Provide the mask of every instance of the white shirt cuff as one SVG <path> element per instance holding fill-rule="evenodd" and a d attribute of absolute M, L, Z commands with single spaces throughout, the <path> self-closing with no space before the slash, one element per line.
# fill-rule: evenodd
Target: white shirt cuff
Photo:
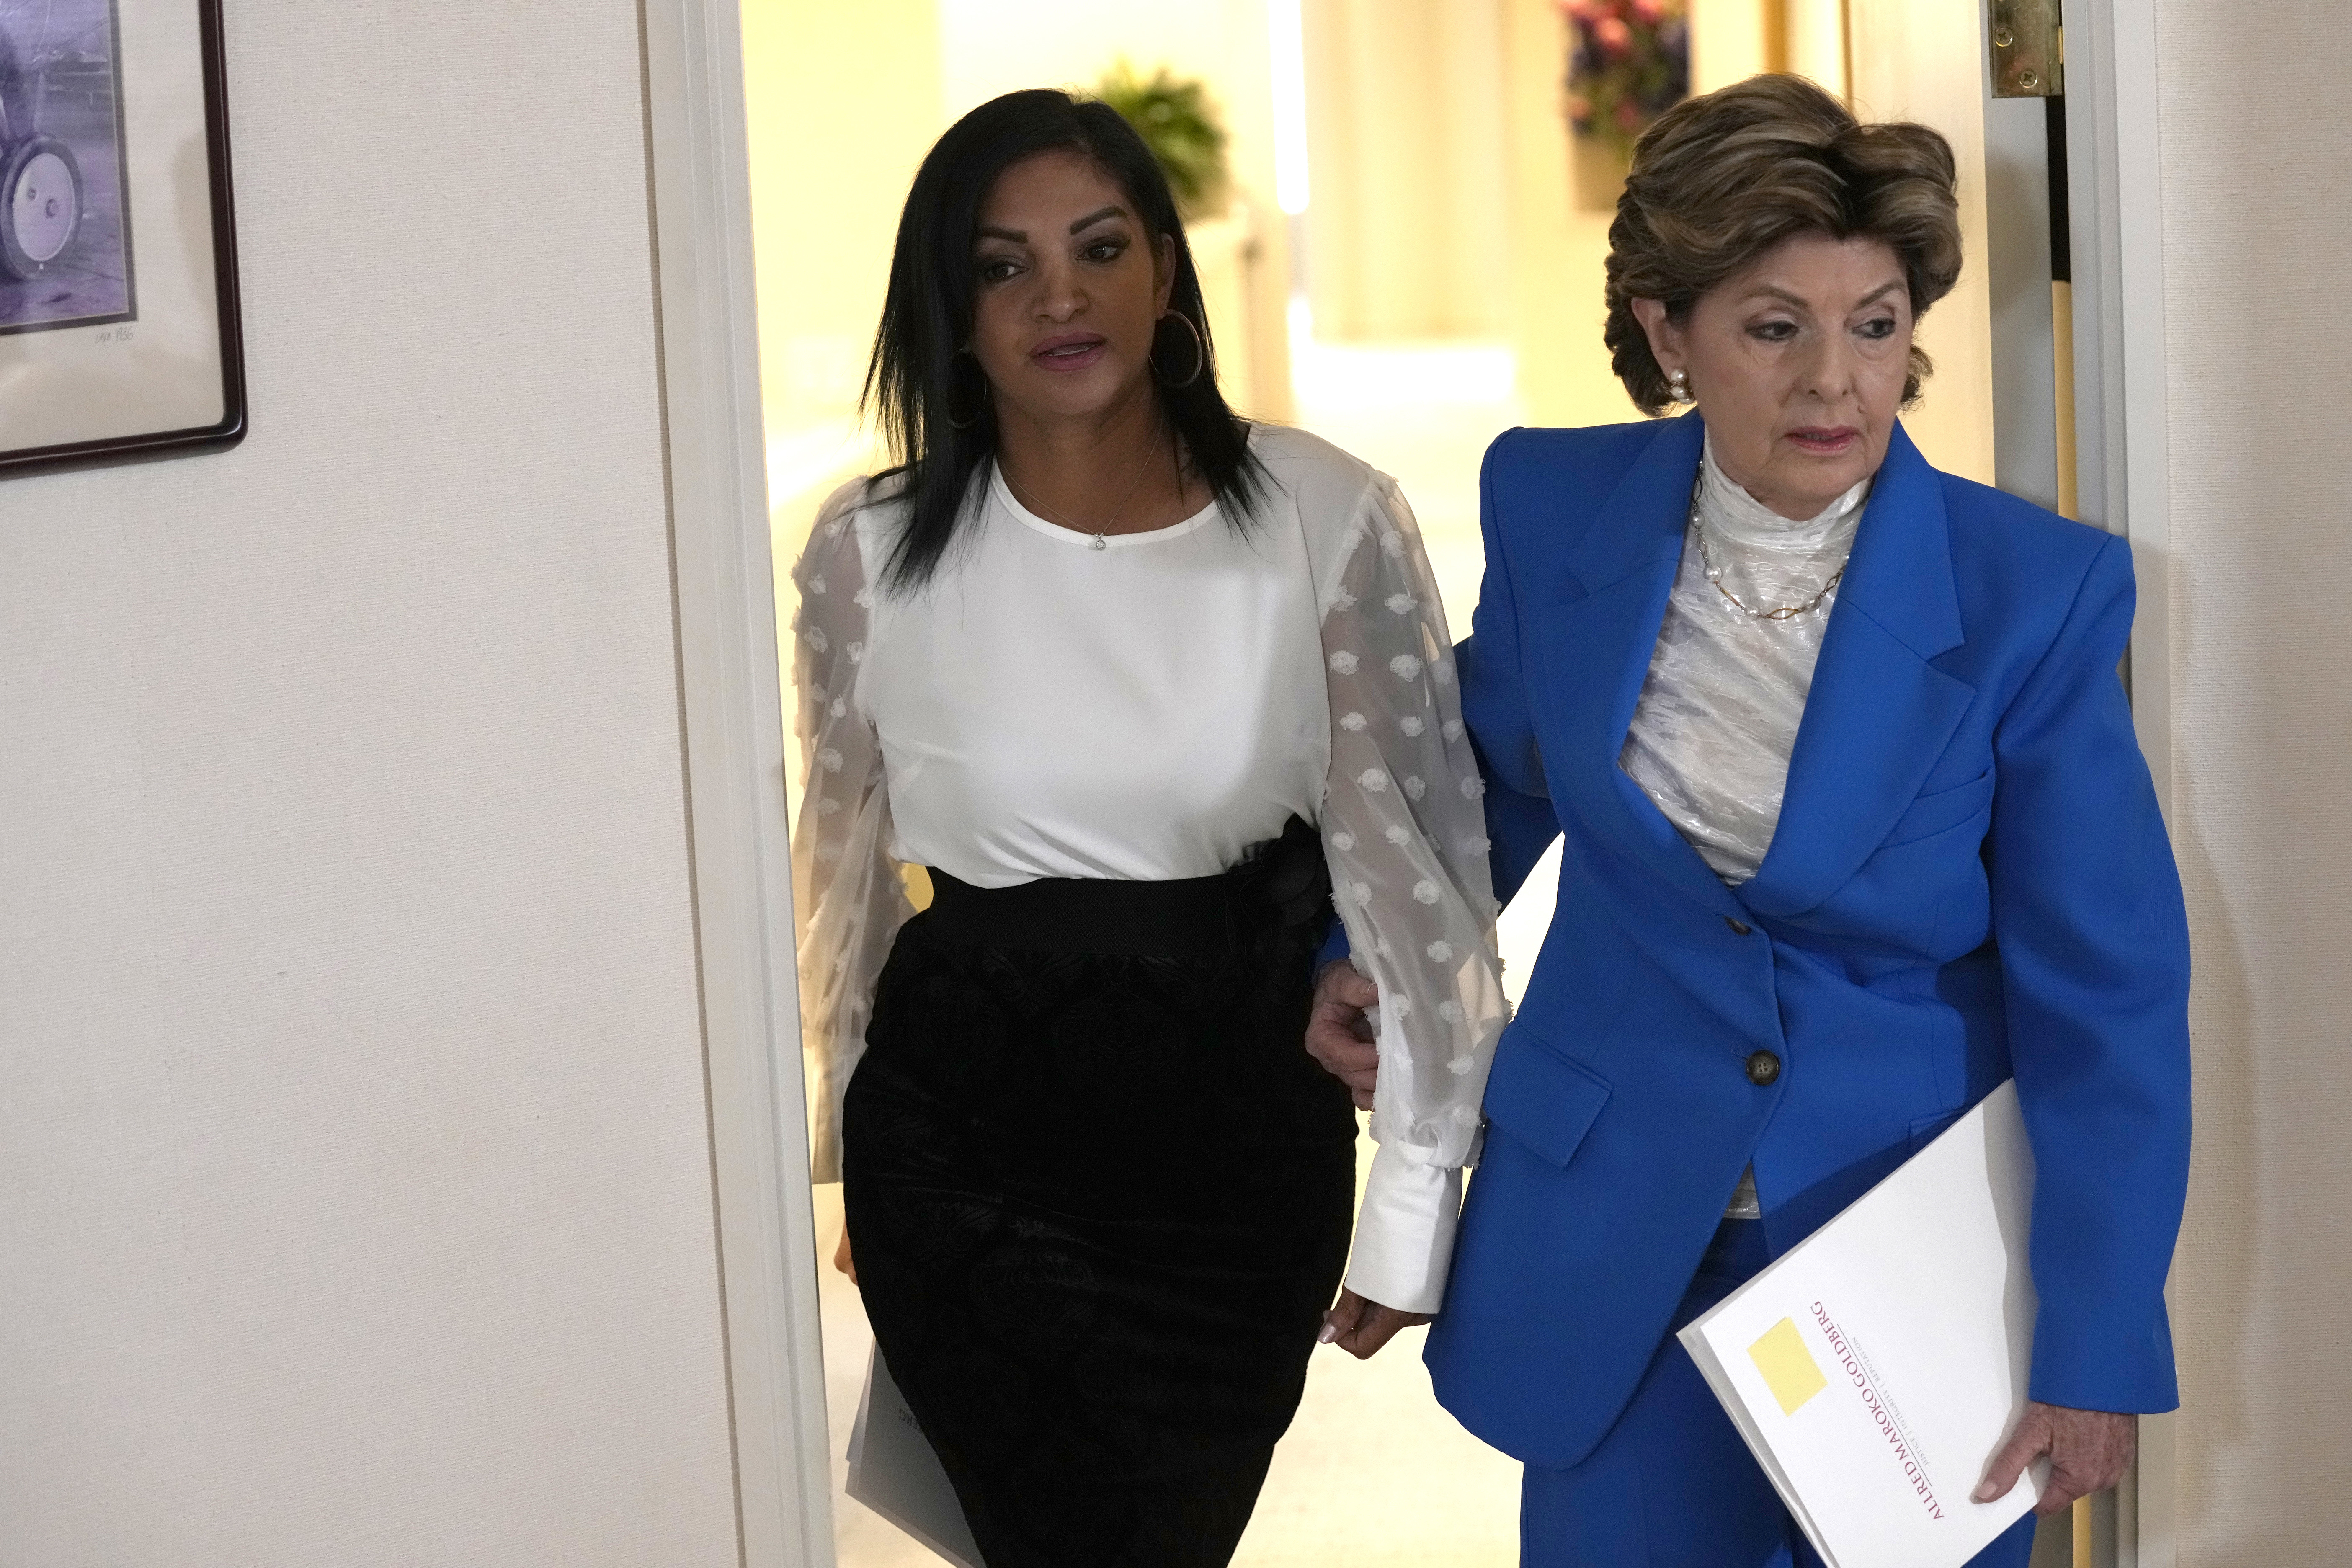
<path fill-rule="evenodd" d="M 1462 1169 L 1413 1163 L 1384 1144 L 1378 1147 L 1368 1175 L 1346 1279 L 1347 1287 L 1365 1299 L 1402 1311 L 1434 1314 L 1444 1297 L 1461 1201 Z"/>

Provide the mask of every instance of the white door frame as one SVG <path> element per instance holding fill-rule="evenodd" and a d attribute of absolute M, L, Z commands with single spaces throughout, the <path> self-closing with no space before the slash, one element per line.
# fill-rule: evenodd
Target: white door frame
<path fill-rule="evenodd" d="M 2168 490 L 2162 225 L 2155 0 L 2074 0 L 2069 7 L 2065 39 L 2079 492 L 2083 515 L 2130 539 L 2140 594 L 2131 648 L 2136 723 L 2168 813 L 2170 805 Z"/>
<path fill-rule="evenodd" d="M 2132 550 L 2139 595 L 2128 659 L 2135 724 L 2168 820 L 2172 811 L 2169 489 L 2156 0 L 2068 0 L 2064 35 L 2079 510 L 2084 518 L 2126 536 Z M 2139 1460 L 2118 1501 L 2117 1568 L 2177 1568 L 2175 1415 L 2143 1418 Z"/>
<path fill-rule="evenodd" d="M 688 790 L 744 1568 L 831 1568 L 832 1510 L 785 823 L 785 753 L 761 423 L 738 0 L 640 0 Z M 2168 812 L 2170 799 L 2168 494 L 2155 0 L 2071 0 L 2065 37 L 2080 510 L 2084 517 L 2131 539 L 2140 589 L 2130 662 L 2138 732 Z M 2176 1568 L 2172 1418 L 2145 1420 L 2138 1479 L 2122 1506 L 2119 1568 Z"/>
<path fill-rule="evenodd" d="M 765 477 L 739 8 L 735 0 L 640 0 L 682 720 L 741 1555 L 743 1568 L 830 1568 L 835 1557 L 786 827 L 785 751 Z"/>

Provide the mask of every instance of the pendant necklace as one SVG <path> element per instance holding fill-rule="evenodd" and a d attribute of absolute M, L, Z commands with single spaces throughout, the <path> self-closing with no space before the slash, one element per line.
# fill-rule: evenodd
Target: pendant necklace
<path fill-rule="evenodd" d="M 1038 500 L 1024 495 L 1006 475 L 1005 483 L 1016 499 L 1034 510 L 1043 510 L 1057 521 L 1076 531 L 1090 535 L 1088 549 L 1099 552 L 1108 549 L 1107 535 L 1137 491 L 1155 453 L 1156 433 L 1155 440 L 1147 449 L 1129 489 L 1106 519 L 1100 529 L 1091 529 Z M 1003 473 L 1000 461 L 997 471 Z"/>

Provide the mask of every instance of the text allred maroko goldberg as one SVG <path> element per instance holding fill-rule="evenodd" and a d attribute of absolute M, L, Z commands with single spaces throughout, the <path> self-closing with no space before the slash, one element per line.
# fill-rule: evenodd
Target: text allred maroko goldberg
<path fill-rule="evenodd" d="M 1945 1515 L 1924 1468 L 1914 1457 L 1896 1425 L 1841 1331 L 1828 1316 L 1822 1302 L 1815 1301 L 1811 1310 L 1839 1363 L 1859 1392 L 1875 1424 L 1892 1447 L 1914 1489 L 1933 1518 L 1940 1521 Z"/>

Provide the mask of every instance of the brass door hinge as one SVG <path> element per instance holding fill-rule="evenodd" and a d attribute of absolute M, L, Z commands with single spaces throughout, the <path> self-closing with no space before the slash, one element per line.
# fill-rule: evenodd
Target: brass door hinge
<path fill-rule="evenodd" d="M 1990 37 L 1992 93 L 1995 98 L 2049 98 L 2063 95 L 2063 18 L 2060 0 L 1992 0 Z"/>

